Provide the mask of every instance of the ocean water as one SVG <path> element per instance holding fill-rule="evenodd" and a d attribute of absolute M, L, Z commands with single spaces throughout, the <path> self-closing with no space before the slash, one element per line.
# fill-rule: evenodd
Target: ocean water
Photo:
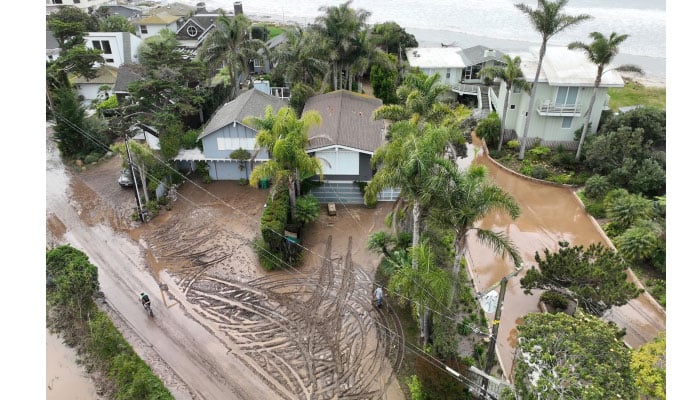
<path fill-rule="evenodd" d="M 421 46 L 438 46 L 442 43 L 467 47 L 479 44 L 496 48 L 504 52 L 525 50 L 539 46 L 540 38 L 525 15 L 515 7 L 516 3 L 524 2 L 534 8 L 537 2 L 533 0 L 353 0 L 351 8 L 368 10 L 371 14 L 367 21 L 372 24 L 390 21 L 394 21 L 416 36 Z M 573 41 L 590 42 L 589 33 L 595 31 L 608 35 L 612 32 L 631 35 L 620 47 L 620 51 L 613 64 L 634 63 L 643 68 L 648 75 L 665 80 L 666 60 L 666 0 L 570 0 L 564 11 L 569 15 L 590 14 L 593 18 L 554 36 L 550 41 L 550 45 L 566 45 Z M 317 0 L 242 0 L 243 11 L 253 19 L 289 23 L 309 24 L 324 13 L 318 9 L 324 6 L 337 6 L 345 1 Z M 234 0 L 203 0 L 208 10 L 218 9 L 232 10 Z M 178 2 L 194 6 L 202 0 L 179 0 Z M 170 3 L 176 0 L 164 0 L 163 3 Z"/>

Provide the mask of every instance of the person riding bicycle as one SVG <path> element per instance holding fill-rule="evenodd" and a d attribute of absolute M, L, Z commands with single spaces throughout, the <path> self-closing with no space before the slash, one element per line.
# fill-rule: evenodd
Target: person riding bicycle
<path fill-rule="evenodd" d="M 150 307 L 150 300 L 147 294 L 146 294 L 142 292 L 140 295 L 141 301 L 143 306 L 146 307 Z"/>

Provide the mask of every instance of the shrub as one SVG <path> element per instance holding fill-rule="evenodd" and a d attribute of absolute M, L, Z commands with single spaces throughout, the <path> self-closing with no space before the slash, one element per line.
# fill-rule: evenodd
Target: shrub
<path fill-rule="evenodd" d="M 535 178 L 539 179 L 543 179 L 547 178 L 550 173 L 549 172 L 544 166 L 540 165 L 535 165 L 532 169 L 531 173 L 530 175 Z"/>
<path fill-rule="evenodd" d="M 565 310 L 568 306 L 569 301 L 566 296 L 558 292 L 554 291 L 546 291 L 540 296 L 540 300 L 549 306 L 556 310 Z"/>
<path fill-rule="evenodd" d="M 475 132 L 476 136 L 491 146 L 497 144 L 499 139 L 500 125 L 500 120 L 497 113 L 493 112 L 487 117 L 478 122 Z"/>
<path fill-rule="evenodd" d="M 507 142 L 506 147 L 511 150 L 518 150 L 520 145 L 518 140 L 512 140 Z"/>
<path fill-rule="evenodd" d="M 591 199 L 602 199 L 605 195 L 611 188 L 607 178 L 605 176 L 597 175 L 597 174 L 592 176 L 587 180 L 585 184 L 585 188 L 584 192 L 586 196 Z"/>
<path fill-rule="evenodd" d="M 551 175 L 547 177 L 546 176 L 546 180 L 552 182 L 562 184 L 572 184 L 573 180 L 572 179 L 574 175 L 573 173 L 563 173 L 561 174 Z"/>
<path fill-rule="evenodd" d="M 189 130 L 181 137 L 180 142 L 180 146 L 185 149 L 194 149 L 197 145 L 198 141 L 197 139 L 199 135 L 199 130 Z"/>
<path fill-rule="evenodd" d="M 91 164 L 96 162 L 100 159 L 101 155 L 100 153 L 93 152 L 86 156 L 84 161 L 86 162 L 84 163 Z"/>
<path fill-rule="evenodd" d="M 546 158 L 551 152 L 550 148 L 539 145 L 537 145 L 532 148 L 528 150 L 527 149 L 528 156 L 529 155 L 538 160 L 542 160 Z"/>
<path fill-rule="evenodd" d="M 490 150 L 489 153 L 490 156 L 495 159 L 501 159 L 506 153 L 502 150 Z"/>
<path fill-rule="evenodd" d="M 576 164 L 575 156 L 572 152 L 566 151 L 561 151 L 563 152 L 558 152 L 552 157 L 551 162 L 554 166 L 570 167 Z"/>
<path fill-rule="evenodd" d="M 530 160 L 526 159 L 522 161 L 522 165 L 519 171 L 522 174 L 529 176 L 531 176 L 533 168 L 532 163 Z"/>

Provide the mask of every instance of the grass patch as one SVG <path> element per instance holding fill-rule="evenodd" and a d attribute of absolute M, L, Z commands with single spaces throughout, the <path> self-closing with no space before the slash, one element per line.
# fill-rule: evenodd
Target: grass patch
<path fill-rule="evenodd" d="M 265 25 L 268 30 L 268 40 L 269 40 L 279 35 L 285 31 L 280 27 L 276 25 Z"/>
<path fill-rule="evenodd" d="M 610 97 L 609 106 L 613 112 L 618 112 L 620 107 L 639 105 L 661 109 L 666 109 L 666 88 L 647 87 L 635 82 L 626 82 L 624 88 L 611 88 L 607 90 Z"/>

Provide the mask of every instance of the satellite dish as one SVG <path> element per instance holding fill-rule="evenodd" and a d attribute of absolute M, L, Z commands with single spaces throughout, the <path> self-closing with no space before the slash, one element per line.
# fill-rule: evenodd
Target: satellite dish
<path fill-rule="evenodd" d="M 480 302 L 482 307 L 486 313 L 494 313 L 497 307 L 499 293 L 494 290 L 492 290 L 480 299 Z"/>

